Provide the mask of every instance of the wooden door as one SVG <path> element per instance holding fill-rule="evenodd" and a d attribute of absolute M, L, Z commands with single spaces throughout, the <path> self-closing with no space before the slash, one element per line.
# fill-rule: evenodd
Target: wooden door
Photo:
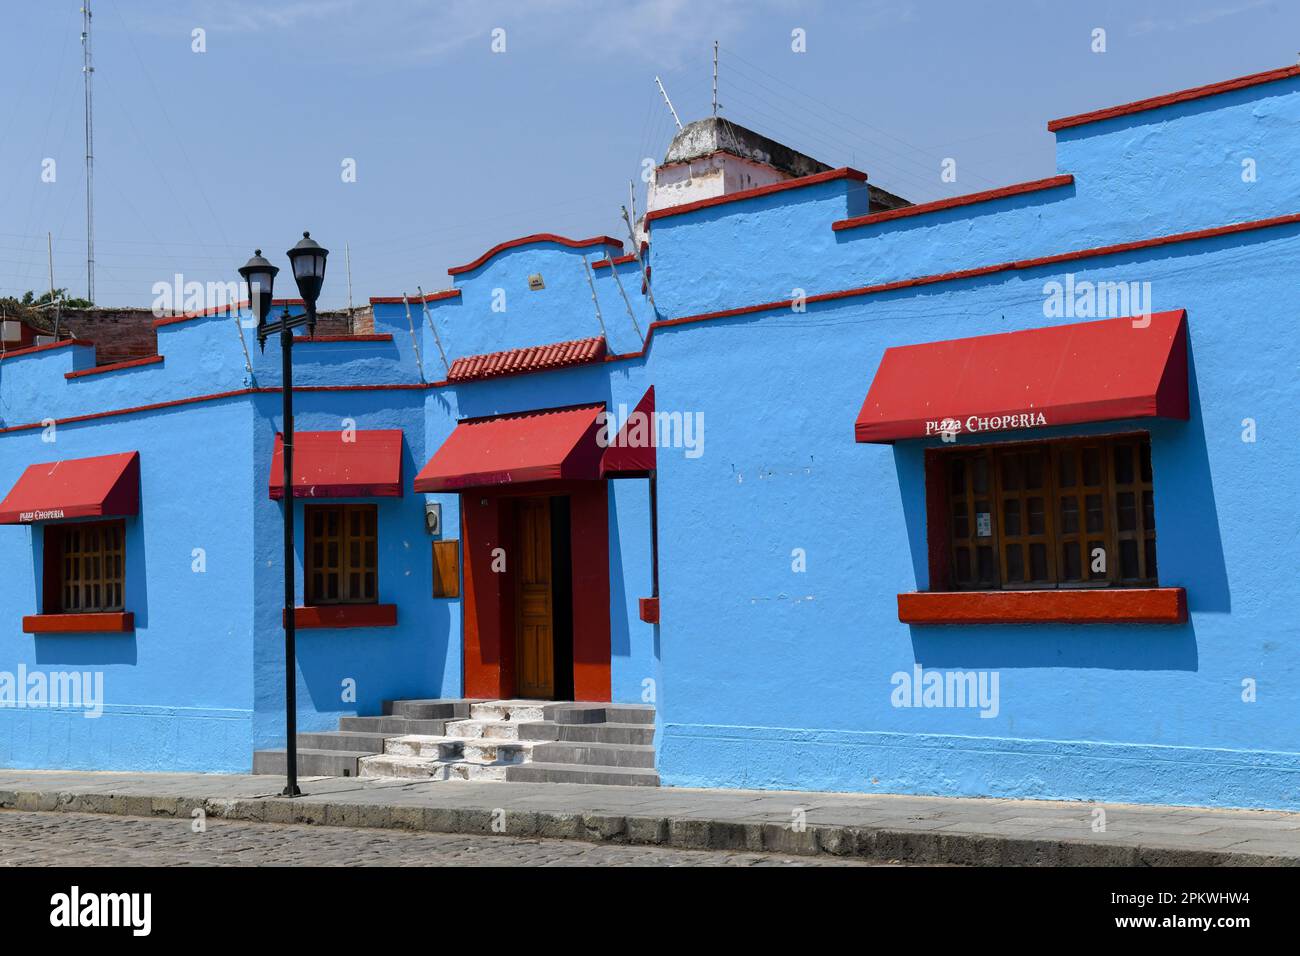
<path fill-rule="evenodd" d="M 519 547 L 516 601 L 516 695 L 529 698 L 551 698 L 554 693 L 554 623 L 553 619 L 550 505 L 547 498 L 525 498 L 517 501 L 517 531 Z"/>

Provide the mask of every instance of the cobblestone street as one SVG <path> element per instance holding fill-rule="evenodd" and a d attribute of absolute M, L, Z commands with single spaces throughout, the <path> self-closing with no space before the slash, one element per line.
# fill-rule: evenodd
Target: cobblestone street
<path fill-rule="evenodd" d="M 335 866 L 863 866 L 871 862 L 782 856 L 762 853 L 715 852 L 515 838 L 504 835 L 491 837 L 316 826 L 298 826 L 208 820 L 206 832 L 193 833 L 189 819 L 154 819 L 91 814 L 2 811 L 0 815 L 0 866 L 245 866 L 268 865 Z"/>

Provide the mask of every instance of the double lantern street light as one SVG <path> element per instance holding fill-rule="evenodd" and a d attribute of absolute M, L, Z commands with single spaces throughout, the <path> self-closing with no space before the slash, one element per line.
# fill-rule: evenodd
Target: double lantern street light
<path fill-rule="evenodd" d="M 293 447 L 292 356 L 293 330 L 305 325 L 309 336 L 314 334 L 317 315 L 316 305 L 323 283 L 328 252 L 304 232 L 301 240 L 287 253 L 305 310 L 304 314 L 291 316 L 287 304 L 278 320 L 272 318 L 273 284 L 279 269 L 263 257 L 260 248 L 238 272 L 248 285 L 250 306 L 256 320 L 259 345 L 264 352 L 266 340 L 272 333 L 279 331 L 282 350 L 282 411 L 284 595 L 286 758 L 286 786 L 282 794 L 291 797 L 302 795 L 297 784 L 295 610 L 294 566 Z"/>

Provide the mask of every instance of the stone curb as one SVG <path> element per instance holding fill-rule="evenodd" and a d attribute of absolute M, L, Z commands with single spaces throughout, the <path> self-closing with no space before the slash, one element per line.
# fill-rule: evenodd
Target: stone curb
<path fill-rule="evenodd" d="M 917 863 L 986 866 L 1300 866 L 1297 857 L 1088 842 L 1084 840 L 1016 838 L 1004 835 L 813 824 L 798 832 L 786 824 L 593 813 L 504 810 L 504 831 L 494 827 L 494 811 L 488 809 L 409 806 L 283 799 L 279 797 L 205 798 L 182 796 L 146 796 L 59 790 L 0 790 L 0 810 L 93 813 L 137 817 L 192 818 L 197 810 L 212 818 L 265 823 L 393 829 L 410 831 L 571 840 L 684 849 L 770 852 L 791 855 L 826 855 Z"/>

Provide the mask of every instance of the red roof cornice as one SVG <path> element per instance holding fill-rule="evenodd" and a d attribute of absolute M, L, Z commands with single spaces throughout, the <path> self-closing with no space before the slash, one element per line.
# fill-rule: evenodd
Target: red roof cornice
<path fill-rule="evenodd" d="M 408 300 L 417 304 L 421 302 L 427 303 L 461 297 L 461 289 L 453 288 L 436 292 L 425 294 L 422 299 L 418 296 L 404 298 L 400 296 L 370 297 L 369 301 L 372 306 L 376 304 L 402 304 Z"/>
<path fill-rule="evenodd" d="M 621 252 L 623 245 L 621 241 L 608 236 L 597 236 L 582 240 L 575 240 L 555 234 L 542 233 L 523 237 L 498 244 L 468 264 L 450 267 L 447 271 L 451 275 L 457 275 L 475 270 L 500 253 L 520 246 L 547 242 L 556 243 L 570 248 L 579 249 L 597 246 L 607 246 L 617 248 Z"/>
<path fill-rule="evenodd" d="M 1052 132 L 1113 118 L 1207 97 L 1293 77 L 1300 76 L 1300 65 L 1295 65 L 1165 94 L 1107 108 L 1048 121 L 1047 128 Z"/>
<path fill-rule="evenodd" d="M 591 338 L 463 357 L 453 361 L 447 376 L 447 382 L 456 383 L 562 368 L 603 361 L 607 348 L 603 335 Z"/>
<path fill-rule="evenodd" d="M 867 179 L 867 174 L 848 167 L 844 167 L 824 172 L 761 186 L 727 195 L 709 198 L 647 212 L 644 218 L 647 223 L 661 219 L 715 206 L 736 202 L 797 188 L 804 187 L 841 179 L 849 179 L 864 183 Z"/>
<path fill-rule="evenodd" d="M 841 231 L 867 225 L 995 200 L 1072 184 L 1074 180 L 1072 173 L 1042 179 L 901 208 L 884 211 L 837 221 L 832 224 L 832 230 Z"/>

